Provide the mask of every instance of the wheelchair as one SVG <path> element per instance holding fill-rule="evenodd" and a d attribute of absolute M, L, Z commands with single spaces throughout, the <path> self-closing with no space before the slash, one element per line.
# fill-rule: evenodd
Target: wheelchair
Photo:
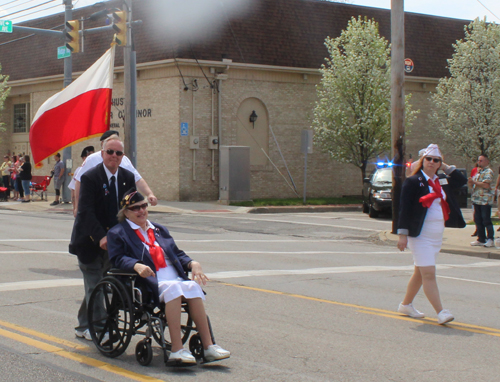
<path fill-rule="evenodd" d="M 149 365 L 153 359 L 152 338 L 162 348 L 165 366 L 186 366 L 186 364 L 175 362 L 169 362 L 169 354 L 171 350 L 171 344 L 165 334 L 168 325 L 165 315 L 165 308 L 163 303 L 159 307 L 155 305 L 151 292 L 138 284 L 136 278 L 140 277 L 134 272 L 128 272 L 117 269 L 111 269 L 103 279 L 97 284 L 90 297 L 87 310 L 90 334 L 97 349 L 106 357 L 115 358 L 124 353 L 129 345 L 133 336 L 137 334 L 146 336 L 138 342 L 135 349 L 136 360 L 143 366 Z M 182 341 L 184 345 L 189 339 L 189 349 L 198 362 L 205 363 L 204 350 L 200 336 L 189 313 L 188 305 L 184 302 L 182 306 L 181 321 Z M 207 315 L 208 324 L 213 343 L 215 342 L 209 318 Z"/>

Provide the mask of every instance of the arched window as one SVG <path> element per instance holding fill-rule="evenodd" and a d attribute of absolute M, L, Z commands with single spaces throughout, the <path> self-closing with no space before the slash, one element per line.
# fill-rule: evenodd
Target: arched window
<path fill-rule="evenodd" d="M 247 98 L 239 106 L 237 114 L 238 118 L 237 123 L 237 135 L 236 144 L 239 146 L 250 146 L 250 165 L 266 165 L 268 160 L 262 149 L 267 153 L 269 152 L 269 121 L 267 109 L 263 103 L 258 98 Z"/>

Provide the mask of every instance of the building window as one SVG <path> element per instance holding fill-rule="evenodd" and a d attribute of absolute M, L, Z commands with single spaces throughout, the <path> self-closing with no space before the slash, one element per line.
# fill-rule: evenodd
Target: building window
<path fill-rule="evenodd" d="M 22 104 L 14 104 L 14 110 L 13 133 L 25 133 L 29 132 L 30 123 L 29 119 L 30 111 L 30 103 L 26 103 Z"/>

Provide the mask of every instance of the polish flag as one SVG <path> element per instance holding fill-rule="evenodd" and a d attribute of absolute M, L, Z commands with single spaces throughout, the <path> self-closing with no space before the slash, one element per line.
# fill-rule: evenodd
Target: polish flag
<path fill-rule="evenodd" d="M 113 80 L 115 44 L 97 61 L 77 79 L 64 89 L 44 102 L 37 112 L 31 125 L 29 137 L 33 161 L 37 167 L 41 167 L 41 162 L 61 150 L 78 142 L 101 134 L 109 129 Z"/>

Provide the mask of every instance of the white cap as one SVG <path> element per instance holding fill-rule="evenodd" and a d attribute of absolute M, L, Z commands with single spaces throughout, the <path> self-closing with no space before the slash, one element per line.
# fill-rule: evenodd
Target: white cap
<path fill-rule="evenodd" d="M 427 156 L 442 157 L 442 155 L 437 144 L 430 144 L 425 150 L 425 151 L 424 155 Z"/>
<path fill-rule="evenodd" d="M 421 157 L 425 154 L 426 148 L 423 148 L 425 149 L 421 149 L 418 153 L 418 156 Z"/>

